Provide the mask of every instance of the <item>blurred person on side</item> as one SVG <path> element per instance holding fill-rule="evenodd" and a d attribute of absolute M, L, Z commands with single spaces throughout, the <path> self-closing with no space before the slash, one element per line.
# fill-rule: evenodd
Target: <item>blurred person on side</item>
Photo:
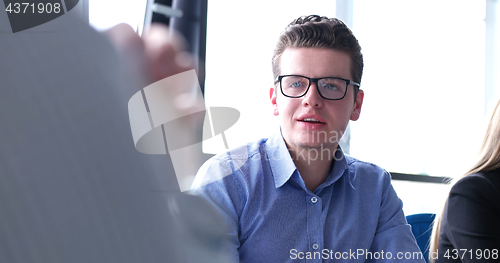
<path fill-rule="evenodd" d="M 487 129 L 479 154 L 479 158 L 469 171 L 453 183 L 441 215 L 435 219 L 429 254 L 431 262 L 439 263 L 446 262 L 499 262 L 498 253 L 500 249 L 500 130 L 500 99 L 495 108 Z"/>

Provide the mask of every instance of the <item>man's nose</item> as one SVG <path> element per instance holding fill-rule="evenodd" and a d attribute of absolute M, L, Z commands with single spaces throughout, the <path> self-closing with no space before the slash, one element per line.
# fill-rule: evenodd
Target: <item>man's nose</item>
<path fill-rule="evenodd" d="M 323 102 L 323 99 L 319 93 L 317 85 L 317 82 L 311 82 L 309 89 L 305 95 L 304 96 L 303 101 L 304 105 L 306 105 L 318 107 L 322 106 Z"/>

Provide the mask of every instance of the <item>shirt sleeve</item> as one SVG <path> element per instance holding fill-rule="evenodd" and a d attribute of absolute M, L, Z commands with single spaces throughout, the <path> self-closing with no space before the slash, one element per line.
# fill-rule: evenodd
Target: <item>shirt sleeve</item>
<path fill-rule="evenodd" d="M 368 260 L 365 262 L 417 262 L 426 263 L 421 252 L 411 231 L 411 226 L 407 224 L 406 218 L 402 209 L 403 205 L 401 200 L 398 197 L 390 181 L 390 173 L 384 172 L 384 185 L 382 198 L 381 202 L 377 228 L 371 248 L 371 252 L 384 252 L 386 256 L 385 259 L 378 259 Z M 393 258 L 389 260 L 389 254 Z"/>
<path fill-rule="evenodd" d="M 223 159 L 216 158 L 212 158 L 205 163 L 200 169 L 197 174 L 190 193 L 202 197 L 212 204 L 222 217 L 224 222 L 220 222 L 225 224 L 228 230 L 227 234 L 229 242 L 225 244 L 226 250 L 230 257 L 230 262 L 239 262 L 239 254 L 238 250 L 240 246 L 239 237 L 239 216 L 240 198 L 237 190 L 233 172 L 229 163 Z"/>
<path fill-rule="evenodd" d="M 447 235 L 454 248 L 460 251 L 467 251 L 459 254 L 463 262 L 499 262 L 498 252 L 500 249 L 500 211 L 498 203 L 500 196 L 499 189 L 492 184 L 486 177 L 474 175 L 465 177 L 452 187 L 450 193 L 446 210 L 447 226 Z M 451 251 L 449 255 L 454 255 Z"/>

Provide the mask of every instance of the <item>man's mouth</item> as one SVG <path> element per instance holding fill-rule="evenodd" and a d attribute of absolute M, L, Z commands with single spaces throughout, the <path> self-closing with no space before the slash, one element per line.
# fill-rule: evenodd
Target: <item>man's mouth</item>
<path fill-rule="evenodd" d="M 313 123 L 320 124 L 324 124 L 324 123 L 314 118 L 305 118 L 301 120 L 298 121 L 302 122 Z"/>

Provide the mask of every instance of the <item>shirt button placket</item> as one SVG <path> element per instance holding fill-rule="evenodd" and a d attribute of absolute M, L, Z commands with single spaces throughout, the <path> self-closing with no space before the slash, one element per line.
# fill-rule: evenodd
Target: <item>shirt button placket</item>
<path fill-rule="evenodd" d="M 323 230 L 321 222 L 321 214 L 322 212 L 320 199 L 316 196 L 309 195 L 307 199 L 308 205 L 307 204 L 308 210 L 308 229 L 309 239 L 311 243 L 310 249 L 311 247 L 313 253 L 318 251 L 321 247 L 320 245 L 323 241 Z M 321 262 L 322 258 L 315 258 L 306 260 L 306 262 Z"/>

